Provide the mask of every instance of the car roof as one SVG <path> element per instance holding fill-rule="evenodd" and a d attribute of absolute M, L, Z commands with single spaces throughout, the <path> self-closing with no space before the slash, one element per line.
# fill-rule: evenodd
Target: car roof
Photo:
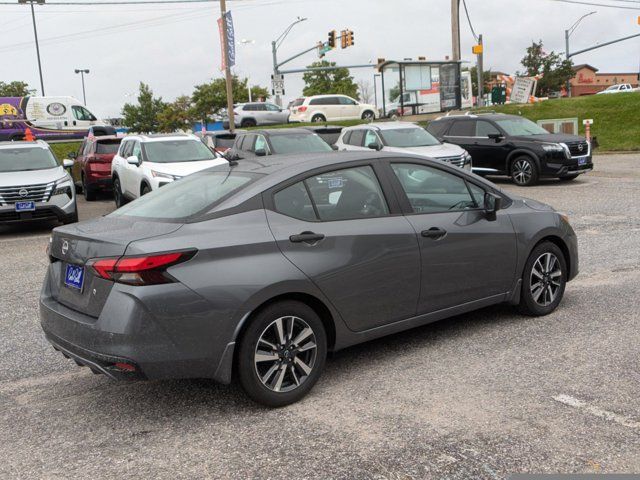
<path fill-rule="evenodd" d="M 4 141 L 0 142 L 0 148 L 9 148 L 13 149 L 18 148 L 28 148 L 39 147 L 45 149 L 50 149 L 48 144 L 40 139 L 35 141 Z"/>
<path fill-rule="evenodd" d="M 460 115 L 452 115 L 437 117 L 434 121 L 468 120 L 481 118 L 491 120 L 499 120 L 507 118 L 523 118 L 522 116 L 516 115 L 500 113 L 481 113 L 474 114 L 467 112 L 466 114 Z"/>
<path fill-rule="evenodd" d="M 387 122 L 371 123 L 356 125 L 343 128 L 344 131 L 361 129 L 372 128 L 383 131 L 386 130 L 392 130 L 402 128 L 423 128 L 418 125 L 414 123 L 410 122 L 395 121 L 393 122 Z"/>
<path fill-rule="evenodd" d="M 304 96 L 305 99 L 316 98 L 332 97 L 339 96 L 345 97 L 352 98 L 347 95 L 343 94 L 323 94 L 319 95 L 313 95 L 305 97 Z"/>
<path fill-rule="evenodd" d="M 295 134 L 314 134 L 305 128 L 278 128 L 274 129 L 257 129 L 241 132 L 247 134 L 262 134 L 268 136 L 282 135 Z"/>
<path fill-rule="evenodd" d="M 93 139 L 94 141 L 99 142 L 103 140 L 121 140 L 125 137 L 123 137 L 115 135 L 105 135 L 101 136 L 95 136 Z"/>
<path fill-rule="evenodd" d="M 137 139 L 143 142 L 151 142 L 167 140 L 194 140 L 201 141 L 196 136 L 192 134 L 173 133 L 171 134 L 138 134 L 128 135 L 121 138 L 124 140 L 132 138 Z"/>

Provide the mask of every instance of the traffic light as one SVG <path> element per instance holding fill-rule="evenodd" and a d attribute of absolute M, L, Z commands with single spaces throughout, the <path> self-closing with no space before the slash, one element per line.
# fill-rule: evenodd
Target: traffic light
<path fill-rule="evenodd" d="M 346 45 L 347 47 L 355 45 L 354 44 L 354 32 L 350 30 L 346 31 Z"/>
<path fill-rule="evenodd" d="M 333 30 L 328 33 L 328 46 L 333 49 L 336 45 L 336 32 L 337 31 Z"/>
<path fill-rule="evenodd" d="M 342 30 L 341 33 L 341 48 L 343 49 L 347 48 L 347 30 Z"/>

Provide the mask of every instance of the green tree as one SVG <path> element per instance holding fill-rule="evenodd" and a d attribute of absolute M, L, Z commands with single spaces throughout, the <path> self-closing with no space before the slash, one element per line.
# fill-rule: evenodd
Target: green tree
<path fill-rule="evenodd" d="M 192 95 L 193 105 L 192 111 L 195 118 L 208 122 L 215 116 L 220 114 L 227 109 L 226 83 L 224 78 L 217 78 L 206 84 L 197 85 Z M 247 78 L 241 79 L 237 76 L 233 74 L 232 79 L 232 88 L 234 103 L 241 103 L 248 102 L 249 98 Z M 265 87 L 257 86 L 251 86 L 252 100 L 257 101 L 261 98 L 266 100 L 269 96 L 269 92 Z"/>
<path fill-rule="evenodd" d="M 149 86 L 141 81 L 139 88 L 138 103 L 137 105 L 126 103 L 122 111 L 124 125 L 128 127 L 135 132 L 156 132 L 160 130 L 159 119 L 160 113 L 164 111 L 166 104 L 161 98 L 154 98 L 153 92 Z"/>
<path fill-rule="evenodd" d="M 157 118 L 159 131 L 164 132 L 174 132 L 178 130 L 190 130 L 196 119 L 192 106 L 192 102 L 191 97 L 184 95 L 179 97 L 173 102 L 165 105 L 164 109 L 158 113 Z"/>
<path fill-rule="evenodd" d="M 543 50 L 543 44 L 541 40 L 538 42 L 533 41 L 531 46 L 527 48 L 526 54 L 520 62 L 526 70 L 522 73 L 518 72 L 518 75 L 534 76 L 542 74 L 542 78 L 538 81 L 537 95 L 545 96 L 552 92 L 558 91 L 574 76 L 573 63 L 570 59 L 563 59 L 561 55 L 553 51 L 548 53 Z"/>
<path fill-rule="evenodd" d="M 37 91 L 34 89 L 29 89 L 27 82 L 18 81 L 14 81 L 7 83 L 0 80 L 0 97 L 21 97 L 33 95 Z"/>
<path fill-rule="evenodd" d="M 305 72 L 303 78 L 305 85 L 303 91 L 303 95 L 307 96 L 327 94 L 341 94 L 349 96 L 353 98 L 359 99 L 358 90 L 358 86 L 354 81 L 354 79 L 347 68 L 340 68 L 333 70 L 317 70 Z M 336 66 L 335 62 L 324 61 L 314 62 L 306 68 Z"/>
<path fill-rule="evenodd" d="M 477 68 L 478 67 L 474 66 L 469 69 L 471 75 L 473 96 L 478 96 L 477 75 Z M 490 93 L 489 85 L 491 81 L 491 71 L 483 71 L 483 94 Z"/>

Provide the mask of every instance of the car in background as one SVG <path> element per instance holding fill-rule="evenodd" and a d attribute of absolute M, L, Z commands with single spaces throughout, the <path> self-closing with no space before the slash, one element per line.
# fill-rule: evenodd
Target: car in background
<path fill-rule="evenodd" d="M 234 145 L 224 156 L 231 161 L 250 157 L 274 155 L 279 154 L 297 154 L 330 152 L 334 150 L 318 135 L 304 128 L 283 128 L 279 129 L 270 129 L 254 130 L 237 135 Z"/>
<path fill-rule="evenodd" d="M 10 142 L 0 142 L 0 224 L 39 220 L 56 220 L 64 224 L 78 222 L 78 216 L 75 187 L 71 175 L 66 171 L 73 166 L 73 161 L 66 159 L 61 166 L 45 141 L 38 140 L 33 142 L 14 141 Z"/>
<path fill-rule="evenodd" d="M 427 130 L 439 140 L 459 145 L 471 155 L 473 163 L 473 172 L 482 175 L 509 175 L 516 185 L 523 186 L 535 185 L 540 177 L 556 177 L 563 181 L 570 181 L 593 169 L 590 143 L 584 137 L 566 134 L 553 134 L 528 119 L 515 115 L 491 114 L 442 116 L 429 123 Z"/>
<path fill-rule="evenodd" d="M 69 158 L 75 160 L 73 171 L 73 175 L 76 180 L 80 182 L 82 193 L 87 201 L 91 201 L 95 200 L 99 192 L 110 192 L 112 188 L 111 164 L 113 159 L 119 148 L 122 138 L 115 136 L 89 136 L 84 139 L 78 151 L 69 153 Z"/>
<path fill-rule="evenodd" d="M 634 88 L 631 84 L 626 83 L 624 84 L 618 84 L 612 85 L 596 94 L 605 94 L 626 93 L 640 90 L 638 88 Z"/>
<path fill-rule="evenodd" d="M 371 149 L 379 151 L 413 153 L 445 162 L 470 171 L 472 167 L 472 157 L 462 148 L 456 145 L 441 142 L 423 128 L 415 124 L 407 122 L 381 122 L 381 123 L 362 125 L 344 128 L 336 144 L 337 150 L 364 150 Z"/>
<path fill-rule="evenodd" d="M 97 373 L 124 380 L 183 378 L 209 378 L 228 384 L 235 377 L 252 400 L 277 408 L 302 399 L 320 378 L 329 352 L 495 304 L 507 303 L 532 316 L 550 315 L 561 303 L 567 282 L 578 274 L 578 240 L 566 216 L 541 203 L 508 195 L 486 180 L 449 165 L 414 155 L 362 151 L 300 155 L 301 160 L 276 156 L 250 159 L 207 169 L 150 194 L 102 218 L 53 230 L 47 269 L 40 295 L 40 322 L 48 341 L 60 352 Z M 396 360 L 376 360 L 393 369 Z"/>
<path fill-rule="evenodd" d="M 340 126 L 332 125 L 314 125 L 310 126 L 301 127 L 315 133 L 321 138 L 329 145 L 333 147 L 337 142 L 344 127 Z"/>
<path fill-rule="evenodd" d="M 220 155 L 212 151 L 194 135 L 188 134 L 156 134 L 154 135 L 133 135 L 124 137 L 117 153 L 113 158 L 111 170 L 115 203 L 118 208 L 132 200 L 190 174 L 210 167 L 228 163 Z"/>
<path fill-rule="evenodd" d="M 373 105 L 361 103 L 354 99 L 345 95 L 316 95 L 295 100 L 289 119 L 292 122 L 324 122 L 348 120 L 360 119 L 372 121 L 377 118 L 376 107 Z"/>
<path fill-rule="evenodd" d="M 206 145 L 213 150 L 221 154 L 223 154 L 233 146 L 237 134 L 246 131 L 244 130 L 234 130 L 234 132 L 230 132 L 229 130 L 218 130 L 216 131 L 196 132 L 195 135 Z"/>
<path fill-rule="evenodd" d="M 282 124 L 288 123 L 290 113 L 288 109 L 283 109 L 277 105 L 270 102 L 252 102 L 237 104 L 234 107 L 234 122 L 235 126 L 243 128 L 258 126 Z M 223 123 L 224 128 L 229 128 L 229 122 L 228 117 Z"/>

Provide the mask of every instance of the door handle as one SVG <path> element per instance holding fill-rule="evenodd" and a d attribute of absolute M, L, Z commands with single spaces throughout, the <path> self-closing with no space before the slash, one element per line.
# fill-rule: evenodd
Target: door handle
<path fill-rule="evenodd" d="M 426 238 L 430 238 L 436 240 L 443 238 L 446 234 L 446 230 L 437 227 L 433 227 L 427 230 L 423 230 L 421 233 L 421 236 Z"/>
<path fill-rule="evenodd" d="M 326 237 L 324 234 L 317 234 L 313 232 L 306 231 L 296 235 L 291 235 L 289 238 L 290 242 L 295 243 L 304 243 L 313 244 L 322 240 Z"/>

